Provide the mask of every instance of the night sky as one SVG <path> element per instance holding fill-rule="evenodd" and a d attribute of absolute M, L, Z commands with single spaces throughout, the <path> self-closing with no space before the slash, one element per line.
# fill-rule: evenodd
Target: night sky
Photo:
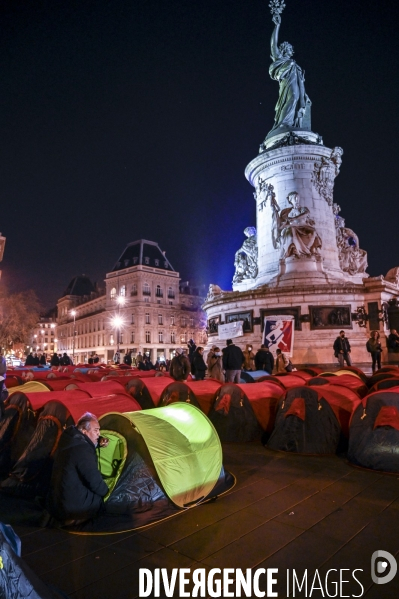
<path fill-rule="evenodd" d="M 257 155 L 259 147 L 272 125 L 279 84 L 269 78 L 271 19 L 267 0 L 226 1 L 86 0 L 3 0 L 0 9 L 0 230 L 7 238 L 2 277 L 12 290 L 35 289 L 46 307 L 54 305 L 73 276 L 84 273 L 101 282 L 128 243 L 141 237 L 158 242 L 181 277 L 231 289 L 234 254 L 244 239 L 243 228 L 256 224 L 253 190 L 243 175 L 246 165 Z M 312 101 L 312 130 L 323 136 L 325 145 L 344 147 L 342 170 L 336 181 L 334 199 L 340 206 L 347 225 L 359 235 L 361 247 L 368 251 L 370 276 L 384 274 L 399 263 L 398 175 L 399 131 L 399 8 L 397 0 L 285 0 L 280 41 L 292 42 L 298 64 L 306 71 L 306 90 Z"/>

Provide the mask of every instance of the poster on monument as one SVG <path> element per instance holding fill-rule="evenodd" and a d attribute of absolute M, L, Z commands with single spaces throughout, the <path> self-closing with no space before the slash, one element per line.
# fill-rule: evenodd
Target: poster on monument
<path fill-rule="evenodd" d="M 238 322 L 233 322 L 225 324 L 219 324 L 218 333 L 219 339 L 230 339 L 244 335 L 243 330 L 243 321 L 236 321 Z"/>
<path fill-rule="evenodd" d="M 282 352 L 289 357 L 292 357 L 293 353 L 294 335 L 294 316 L 286 315 L 269 315 L 264 317 L 264 327 L 262 343 L 268 345 L 269 349 L 274 356 L 276 356 L 276 350 L 280 348 Z"/>

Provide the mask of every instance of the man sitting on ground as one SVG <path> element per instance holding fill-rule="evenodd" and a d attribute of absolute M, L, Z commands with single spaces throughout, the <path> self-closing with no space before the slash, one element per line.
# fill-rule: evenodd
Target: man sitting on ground
<path fill-rule="evenodd" d="M 87 412 L 79 420 L 76 426 L 70 426 L 62 433 L 55 457 L 47 504 L 50 514 L 58 521 L 67 526 L 77 524 L 99 515 L 103 508 L 103 498 L 108 492 L 108 488 L 99 471 L 96 450 L 100 433 L 99 423 L 95 415 Z"/>

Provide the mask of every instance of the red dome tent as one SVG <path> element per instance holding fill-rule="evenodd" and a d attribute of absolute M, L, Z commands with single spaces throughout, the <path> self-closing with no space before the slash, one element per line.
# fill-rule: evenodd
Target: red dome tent
<path fill-rule="evenodd" d="M 364 398 L 353 415 L 350 425 L 348 456 L 349 461 L 357 465 L 370 469 L 381 471 L 399 473 L 399 388 L 392 389 L 373 393 Z"/>
<path fill-rule="evenodd" d="M 229 383 L 222 385 L 216 395 L 215 402 L 209 414 L 209 418 L 214 425 L 222 441 L 246 442 L 259 438 L 265 431 L 270 433 L 273 428 L 277 403 L 284 391 L 274 384 L 265 381 L 251 384 L 233 384 Z"/>
<path fill-rule="evenodd" d="M 13 466 L 8 479 L 2 482 L 1 489 L 7 493 L 26 497 L 46 493 L 51 474 L 52 462 L 52 457 L 58 445 L 59 438 L 64 427 L 77 422 L 84 412 L 89 411 L 95 414 L 99 418 L 105 414 L 115 410 L 119 412 L 134 412 L 141 409 L 138 403 L 131 397 L 125 394 L 112 394 L 101 397 L 90 397 L 86 391 L 78 390 L 56 392 L 24 394 L 20 392 L 14 394 L 11 398 L 18 396 L 25 401 L 25 408 L 27 412 L 36 413 L 40 412 L 36 428 L 19 441 L 18 452 L 14 451 L 13 457 L 20 458 L 9 465 Z"/>
<path fill-rule="evenodd" d="M 284 398 L 280 400 L 274 430 L 268 442 L 268 447 L 277 450 L 307 454 L 332 454 L 344 447 L 348 435 L 350 418 L 354 411 L 361 401 L 353 391 L 340 389 L 329 385 L 319 387 L 302 386 L 288 390 Z"/>
<path fill-rule="evenodd" d="M 363 398 L 368 392 L 367 386 L 363 383 L 361 379 L 349 375 L 337 376 L 322 376 L 314 377 L 307 381 L 307 385 L 312 387 L 317 386 L 332 385 L 338 387 L 342 387 L 350 390 L 355 392 L 359 396 L 357 397 Z"/>

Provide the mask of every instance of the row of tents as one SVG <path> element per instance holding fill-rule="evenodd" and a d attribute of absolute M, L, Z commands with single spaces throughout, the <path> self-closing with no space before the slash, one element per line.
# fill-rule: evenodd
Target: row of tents
<path fill-rule="evenodd" d="M 307 454 L 330 454 L 348 450 L 348 460 L 357 465 L 387 472 L 399 472 L 397 449 L 399 445 L 399 369 L 386 367 L 370 378 L 354 367 L 334 372 L 325 372 L 312 368 L 276 376 L 246 372 L 247 383 L 241 384 L 223 384 L 212 379 L 201 381 L 175 382 L 168 376 L 156 376 L 152 373 L 123 369 L 106 372 L 68 367 L 64 372 L 38 371 L 38 381 L 17 373 L 9 374 L 26 381 L 11 388 L 4 417 L 0 422 L 0 489 L 9 495 L 31 497 L 45 493 L 54 453 L 64 427 L 74 423 L 84 411 L 93 411 L 101 420 L 113 414 L 115 422 L 122 423 L 117 414 L 157 413 L 161 409 L 177 404 L 188 404 L 208 418 L 221 441 L 243 442 L 261 439 L 270 449 Z M 116 443 L 117 452 L 121 453 L 120 443 Z"/>

